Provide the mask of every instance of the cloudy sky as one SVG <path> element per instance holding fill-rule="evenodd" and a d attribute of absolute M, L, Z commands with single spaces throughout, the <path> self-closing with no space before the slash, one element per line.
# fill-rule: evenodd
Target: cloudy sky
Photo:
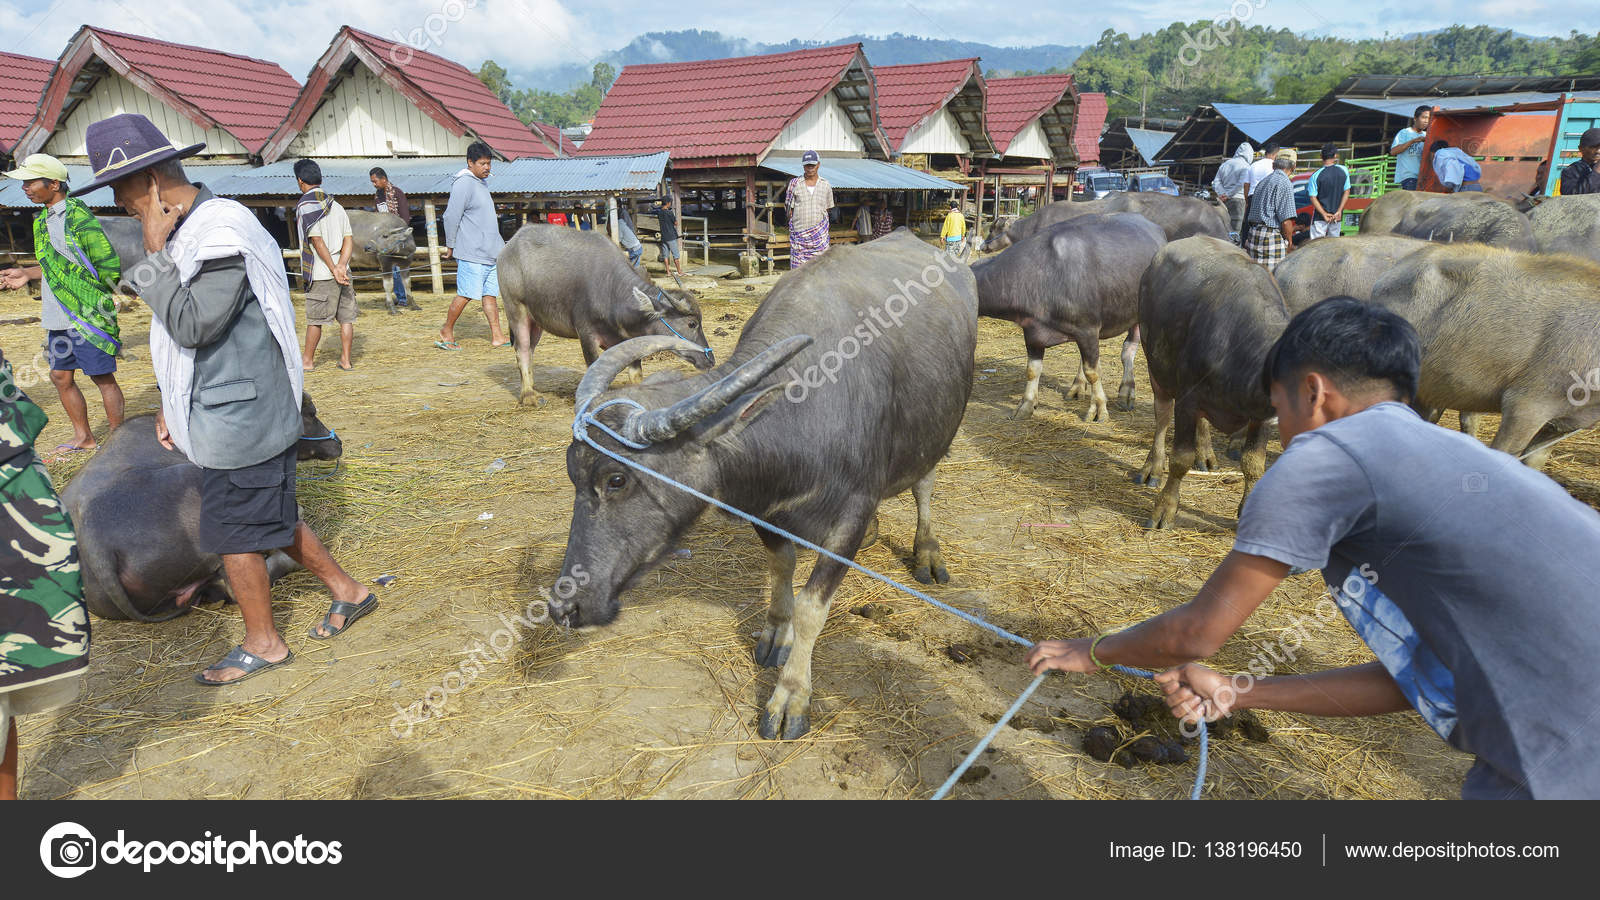
<path fill-rule="evenodd" d="M 855 33 L 882 34 L 894 32 L 1013 45 L 1092 43 L 1106 27 L 1136 35 L 1171 23 L 1235 14 L 1248 24 L 1349 37 L 1425 31 L 1455 23 L 1494 25 L 1537 35 L 1564 35 L 1573 28 L 1591 34 L 1600 29 L 1600 4 L 1526 0 L 1353 0 L 1175 0 L 1159 3 L 1065 3 L 1058 0 L 997 4 L 992 0 L 815 0 L 811 3 L 756 5 L 770 15 L 751 15 L 748 2 L 708 0 L 682 5 L 632 0 L 381 0 L 208 0 L 186 3 L 169 0 L 0 0 L 0 49 L 48 58 L 57 57 L 75 30 L 84 23 L 275 60 L 301 81 L 340 25 L 348 24 L 391 38 L 406 39 L 472 67 L 492 57 L 516 71 L 531 71 L 556 63 L 584 62 L 623 45 L 642 32 L 700 28 L 759 41 L 825 40 Z"/>

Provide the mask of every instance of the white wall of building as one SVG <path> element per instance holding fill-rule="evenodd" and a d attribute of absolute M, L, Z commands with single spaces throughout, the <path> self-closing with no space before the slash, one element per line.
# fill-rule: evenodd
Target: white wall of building
<path fill-rule="evenodd" d="M 155 97 L 114 72 L 108 72 L 97 80 L 88 97 L 76 104 L 58 129 L 46 141 L 41 152 L 58 157 L 87 157 L 85 134 L 88 124 L 122 113 L 143 114 L 179 148 L 203 141 L 207 146 L 201 156 L 246 155 L 247 151 L 234 137 L 219 129 L 202 129 Z"/>
<path fill-rule="evenodd" d="M 290 157 L 375 157 L 392 155 L 457 156 L 463 155 L 472 138 L 453 135 L 363 65 L 357 65 L 352 74 L 340 80 L 331 95 L 324 100 L 289 146 L 286 155 Z"/>
<path fill-rule="evenodd" d="M 853 130 L 853 125 L 831 90 L 781 132 L 772 149 L 776 151 L 791 151 L 802 152 L 806 150 L 852 152 L 865 155 L 865 145 Z"/>
<path fill-rule="evenodd" d="M 909 133 L 900 149 L 900 153 L 913 154 L 939 153 L 965 154 L 970 152 L 970 145 L 963 135 L 956 119 L 948 110 L 941 108 L 937 114 Z"/>
<path fill-rule="evenodd" d="M 1046 159 L 1053 159 L 1053 154 L 1041 124 L 1036 119 L 1021 131 L 1005 151 L 1005 156 L 1036 157 Z"/>

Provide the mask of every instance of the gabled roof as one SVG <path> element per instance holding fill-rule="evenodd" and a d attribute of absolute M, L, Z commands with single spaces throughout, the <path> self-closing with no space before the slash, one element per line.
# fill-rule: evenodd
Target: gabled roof
<path fill-rule="evenodd" d="M 15 54 L 0 52 L 0 153 L 7 153 L 21 136 L 36 115 L 40 99 L 54 67 L 54 62 Z"/>
<path fill-rule="evenodd" d="M 1074 112 L 1060 108 L 1075 106 L 1078 94 L 1071 74 L 1053 74 L 988 80 L 988 124 L 997 152 L 1004 155 L 1017 135 L 1035 120 L 1046 118 L 1054 120 L 1046 123 L 1046 131 L 1058 163 L 1069 161 L 1076 151 L 1072 143 L 1073 122 L 1058 121 L 1072 116 Z"/>
<path fill-rule="evenodd" d="M 873 74 L 877 89 L 879 120 L 889 143 L 890 153 L 898 153 L 909 134 L 954 101 L 969 84 L 976 80 L 981 103 L 985 89 L 977 57 L 940 62 L 874 67 Z M 981 106 L 976 112 L 980 130 L 983 111 Z"/>
<path fill-rule="evenodd" d="M 1100 158 L 1099 145 L 1107 114 L 1108 106 L 1105 93 L 1083 92 L 1078 95 L 1077 115 L 1075 121 L 1074 142 L 1080 164 L 1098 162 Z"/>
<path fill-rule="evenodd" d="M 677 167 L 751 165 L 763 158 L 786 127 L 832 90 L 847 105 L 857 132 L 871 152 L 882 154 L 886 141 L 877 125 L 876 97 L 869 69 L 859 43 L 774 54 L 692 62 L 626 66 L 606 95 L 580 151 L 584 156 L 669 151 Z M 862 78 L 846 77 L 858 71 Z"/>
<path fill-rule="evenodd" d="M 218 128 L 235 138 L 251 154 L 257 153 L 293 103 L 300 85 L 276 63 L 83 25 L 72 38 L 54 70 L 40 102 L 39 115 L 18 142 L 18 149 L 36 153 L 90 86 L 99 76 L 97 68 L 84 69 L 93 60 L 98 60 L 202 129 Z"/>
<path fill-rule="evenodd" d="M 576 155 L 579 147 L 563 134 L 561 129 L 557 126 L 541 122 L 535 122 L 531 127 L 538 137 L 560 157 L 570 157 Z"/>
<path fill-rule="evenodd" d="M 501 158 L 554 157 L 557 152 L 529 128 L 469 69 L 451 60 L 344 25 L 308 76 L 307 83 L 268 141 L 261 155 L 268 164 L 282 157 L 297 134 L 303 129 L 327 94 L 334 89 L 346 65 L 354 58 L 456 137 L 470 134 L 488 144 Z"/>

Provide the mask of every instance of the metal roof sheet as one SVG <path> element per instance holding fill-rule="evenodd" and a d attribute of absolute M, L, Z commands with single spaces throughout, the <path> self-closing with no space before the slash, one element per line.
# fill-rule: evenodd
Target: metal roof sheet
<path fill-rule="evenodd" d="M 680 164 L 689 160 L 760 155 L 777 137 L 786 125 L 813 104 L 861 54 L 859 43 L 774 54 L 692 62 L 634 65 L 625 67 L 608 92 L 594 118 L 593 127 L 580 152 L 586 156 L 668 151 Z"/>
<path fill-rule="evenodd" d="M 41 96 L 55 65 L 54 61 L 7 53 L 0 53 L 0 153 L 8 152 L 35 116 Z"/>
<path fill-rule="evenodd" d="M 556 196 L 583 194 L 642 193 L 656 191 L 668 161 L 667 153 L 649 155 L 609 157 L 528 158 L 494 162 L 487 184 L 492 194 L 545 194 Z M 374 193 L 368 176 L 372 167 L 382 167 L 395 184 L 412 196 L 447 196 L 457 174 L 465 168 L 464 160 L 456 158 L 371 158 L 367 159 L 319 159 L 324 189 L 335 196 L 369 196 Z M 239 197 L 293 197 L 299 194 L 293 171 L 295 160 L 287 159 L 257 168 L 240 168 L 212 187 L 219 195 Z"/>
<path fill-rule="evenodd" d="M 1310 108 L 1314 104 L 1256 104 L 1212 103 L 1212 107 L 1233 126 L 1258 143 L 1272 137 Z"/>
<path fill-rule="evenodd" d="M 903 166 L 865 158 L 838 158 L 826 157 L 821 160 L 820 172 L 832 187 L 840 189 L 867 190 L 936 190 L 959 191 L 964 189 L 959 185 Z M 769 156 L 761 163 L 762 167 L 791 176 L 800 176 L 803 172 L 799 157 L 777 157 Z"/>
<path fill-rule="evenodd" d="M 1419 105 L 1427 105 L 1444 109 L 1462 109 L 1550 101 L 1559 99 L 1559 93 L 1511 92 L 1507 93 L 1469 95 L 1452 97 L 1420 96 L 1375 99 L 1354 97 L 1338 97 L 1339 102 L 1408 119 Z"/>
<path fill-rule="evenodd" d="M 1126 127 L 1126 131 L 1135 148 L 1146 164 L 1154 164 L 1160 157 L 1160 151 L 1173 139 L 1174 133 L 1163 131 Z"/>
<path fill-rule="evenodd" d="M 214 190 L 235 174 L 251 170 L 251 166 L 234 164 L 203 165 L 190 161 L 184 166 L 192 181 L 202 182 Z M 7 178 L 0 178 L 0 208 L 8 207 L 37 209 L 38 205 L 29 200 L 23 191 L 21 182 Z M 103 187 L 84 195 L 75 195 L 89 206 L 96 209 L 111 209 L 116 207 L 110 187 Z M 68 164 L 67 168 L 69 176 L 69 184 L 85 184 L 92 179 L 92 171 L 88 166 Z"/>

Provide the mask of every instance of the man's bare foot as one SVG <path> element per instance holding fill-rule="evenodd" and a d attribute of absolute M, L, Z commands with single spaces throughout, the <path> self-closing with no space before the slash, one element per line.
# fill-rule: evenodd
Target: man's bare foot
<path fill-rule="evenodd" d="M 353 364 L 347 360 L 341 360 L 338 365 L 340 369 L 348 371 L 353 369 Z"/>
<path fill-rule="evenodd" d="M 240 645 L 245 651 L 272 663 L 281 662 L 290 655 L 289 647 L 275 631 L 269 639 L 254 640 L 248 636 Z M 237 680 L 246 673 L 243 669 L 231 666 L 223 669 L 208 669 L 202 672 L 200 677 L 209 683 L 224 684 Z"/>

